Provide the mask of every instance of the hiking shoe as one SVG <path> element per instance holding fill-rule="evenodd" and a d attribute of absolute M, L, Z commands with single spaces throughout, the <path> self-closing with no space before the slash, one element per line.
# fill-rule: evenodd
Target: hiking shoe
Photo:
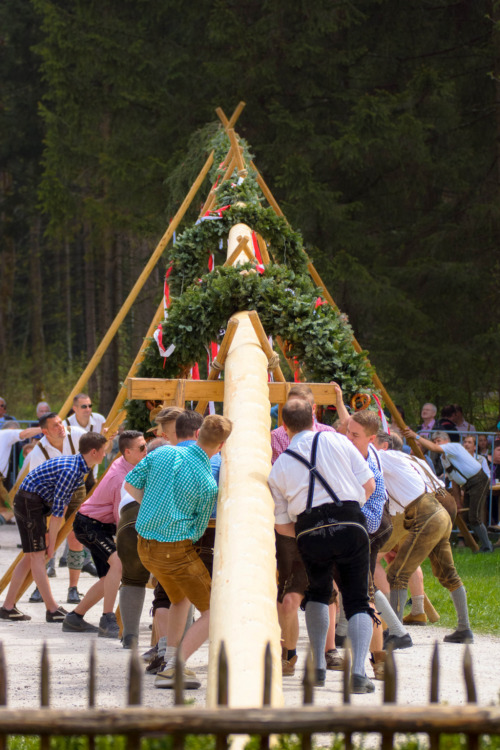
<path fill-rule="evenodd" d="M 148 650 L 141 655 L 142 660 L 148 663 L 156 656 L 158 649 L 158 648 L 157 644 L 156 644 Z"/>
<path fill-rule="evenodd" d="M 29 599 L 30 604 L 31 603 L 42 603 L 43 599 L 38 589 L 39 588 L 35 588 Z"/>
<path fill-rule="evenodd" d="M 410 625 L 425 626 L 427 623 L 427 616 L 425 613 L 415 614 L 410 614 L 403 616 L 403 625 Z"/>
<path fill-rule="evenodd" d="M 31 616 L 24 614 L 15 606 L 11 609 L 7 609 L 3 607 L 0 608 L 0 619 L 5 620 L 14 621 L 28 621 L 32 619 Z"/>
<path fill-rule="evenodd" d="M 97 569 L 92 561 L 88 561 L 81 569 L 81 571 L 89 574 L 94 577 L 98 577 Z"/>
<path fill-rule="evenodd" d="M 58 566 L 61 568 L 67 567 L 67 560 L 65 556 L 62 556 L 59 560 Z"/>
<path fill-rule="evenodd" d="M 67 597 L 67 603 L 73 604 L 77 604 L 80 603 L 82 595 L 78 592 L 76 585 L 75 587 L 69 587 Z"/>
<path fill-rule="evenodd" d="M 86 621 L 85 621 L 83 617 L 74 612 L 69 612 L 65 617 L 62 624 L 62 630 L 65 632 L 93 633 L 98 632 L 98 628 Z"/>
<path fill-rule="evenodd" d="M 444 636 L 444 642 L 453 643 L 458 643 L 469 644 L 474 642 L 473 634 L 470 629 L 466 629 L 462 630 L 457 630 L 452 633 L 448 635 Z"/>
<path fill-rule="evenodd" d="M 353 674 L 351 676 L 350 692 L 354 694 L 361 694 L 374 692 L 375 688 L 374 683 L 365 675 Z"/>
<path fill-rule="evenodd" d="M 48 564 L 46 569 L 47 575 L 50 578 L 56 577 L 56 572 L 53 561 L 50 561 Z"/>
<path fill-rule="evenodd" d="M 138 637 L 133 634 L 127 634 L 126 636 L 122 638 L 122 647 L 125 649 L 133 649 L 133 648 L 138 646 Z"/>
<path fill-rule="evenodd" d="M 388 634 L 386 637 L 384 635 L 383 648 L 386 652 L 390 646 L 392 646 L 393 650 L 402 649 L 408 648 L 414 646 L 410 635 L 407 633 L 402 636 L 392 635 Z"/>
<path fill-rule="evenodd" d="M 61 605 L 53 612 L 46 610 L 46 623 L 62 623 L 68 613 Z"/>
<path fill-rule="evenodd" d="M 119 638 L 119 633 L 120 629 L 115 615 L 113 612 L 109 612 L 102 615 L 99 622 L 98 635 L 99 637 L 114 638 Z"/>
<path fill-rule="evenodd" d="M 146 667 L 145 672 L 149 674 L 156 674 L 159 672 L 163 671 L 165 667 L 164 654 L 160 656 L 157 652 Z"/>
<path fill-rule="evenodd" d="M 155 680 L 155 687 L 162 688 L 174 689 L 175 685 L 175 667 L 170 667 L 157 673 Z M 197 677 L 195 672 L 184 666 L 183 671 L 183 689 L 197 689 L 201 687 L 201 683 Z"/>
<path fill-rule="evenodd" d="M 295 667 L 298 657 L 296 653 L 295 655 L 288 660 L 282 656 L 282 676 L 293 676 L 295 672 Z"/>
<path fill-rule="evenodd" d="M 342 671 L 344 667 L 344 659 L 337 649 L 331 649 L 325 653 L 326 669 L 329 670 Z"/>
<path fill-rule="evenodd" d="M 374 674 L 374 679 L 382 681 L 384 680 L 385 669 L 384 662 L 385 664 L 386 652 L 384 651 L 376 651 L 371 653 L 370 658 L 370 662 L 372 666 Z"/>

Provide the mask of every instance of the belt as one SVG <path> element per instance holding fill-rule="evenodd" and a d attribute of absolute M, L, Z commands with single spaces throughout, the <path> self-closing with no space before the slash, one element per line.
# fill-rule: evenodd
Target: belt
<path fill-rule="evenodd" d="M 17 494 L 22 496 L 28 498 L 28 499 L 41 500 L 44 502 L 48 502 L 41 495 L 27 491 L 20 489 Z"/>

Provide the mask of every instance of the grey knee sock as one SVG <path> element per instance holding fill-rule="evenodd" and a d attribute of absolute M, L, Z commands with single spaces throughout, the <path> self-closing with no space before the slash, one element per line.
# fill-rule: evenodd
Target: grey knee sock
<path fill-rule="evenodd" d="M 157 652 L 158 656 L 165 657 L 167 646 L 167 641 L 166 636 L 163 636 L 159 638 L 157 645 Z"/>
<path fill-rule="evenodd" d="M 395 613 L 395 612 L 391 605 L 382 591 L 378 590 L 375 593 L 374 599 L 376 608 L 380 613 L 385 622 L 386 622 L 389 629 L 389 634 L 392 635 L 401 636 L 407 633 L 406 629 Z"/>
<path fill-rule="evenodd" d="M 467 598 L 464 586 L 463 585 L 458 588 L 450 592 L 451 597 L 457 613 L 457 630 L 462 630 L 469 629 L 470 627 L 468 612 Z"/>
<path fill-rule="evenodd" d="M 475 533 L 479 540 L 481 550 L 493 550 L 493 545 L 489 539 L 486 527 L 482 523 L 472 527 L 472 529 Z"/>
<path fill-rule="evenodd" d="M 401 622 L 402 622 L 404 610 L 407 598 L 407 589 L 393 589 L 391 586 L 390 595 L 390 603 L 394 611 L 398 617 Z"/>
<path fill-rule="evenodd" d="M 336 630 L 337 635 L 342 636 L 347 636 L 347 631 L 348 625 L 343 605 L 341 600 L 338 608 L 339 614 Z"/>
<path fill-rule="evenodd" d="M 365 676 L 365 663 L 369 647 L 373 632 L 373 622 L 371 617 L 366 613 L 357 613 L 350 618 L 348 622 L 348 634 L 352 644 L 352 673 Z"/>
<path fill-rule="evenodd" d="M 128 635 L 139 636 L 139 630 L 140 622 L 145 596 L 145 588 L 136 586 L 122 586 L 119 591 L 119 601 L 120 609 L 123 625 L 123 631 L 122 638 Z"/>
<path fill-rule="evenodd" d="M 312 601 L 308 601 L 305 610 L 305 616 L 307 629 L 310 642 L 313 652 L 316 669 L 326 669 L 325 652 L 325 646 L 329 623 L 329 616 L 328 605 Z"/>

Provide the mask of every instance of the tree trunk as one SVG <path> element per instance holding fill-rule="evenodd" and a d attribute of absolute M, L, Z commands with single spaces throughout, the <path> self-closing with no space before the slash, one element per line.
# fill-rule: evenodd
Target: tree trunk
<path fill-rule="evenodd" d="M 84 266 L 84 288 L 85 300 L 84 304 L 85 314 L 85 343 L 86 359 L 88 362 L 95 352 L 97 345 L 96 318 L 96 282 L 94 258 L 94 252 L 91 234 L 91 226 L 85 221 L 82 238 Z M 87 391 L 95 393 L 98 389 L 98 381 L 95 372 L 91 377 L 87 386 Z"/>
<path fill-rule="evenodd" d="M 43 325 L 42 284 L 42 275 L 40 257 L 40 245 L 41 221 L 39 217 L 35 217 L 32 222 L 30 233 L 30 269 L 31 339 L 32 384 L 33 402 L 35 404 L 44 398 L 45 347 Z"/>

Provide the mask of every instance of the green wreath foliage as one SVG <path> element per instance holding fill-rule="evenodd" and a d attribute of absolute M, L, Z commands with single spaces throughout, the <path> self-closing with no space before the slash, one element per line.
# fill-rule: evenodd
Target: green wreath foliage
<path fill-rule="evenodd" d="M 228 321 L 234 313 L 246 310 L 257 310 L 267 335 L 280 336 L 291 345 L 290 356 L 296 358 L 305 377 L 311 382 L 328 382 L 333 379 L 341 384 L 346 397 L 350 399 L 356 392 L 372 392 L 371 368 L 363 355 L 355 352 L 352 345 L 352 331 L 345 317 L 326 304 L 316 307 L 316 301 L 321 292 L 312 282 L 307 270 L 308 259 L 300 233 L 293 230 L 283 217 L 277 216 L 273 210 L 262 206 L 263 197 L 257 182 L 257 173 L 249 166 L 245 174 L 238 174 L 236 168 L 228 181 L 220 182 L 226 170 L 222 164 L 231 143 L 222 128 L 213 138 L 214 162 L 210 175 L 213 184 L 217 184 L 215 204 L 211 216 L 218 216 L 217 211 L 224 208 L 219 218 L 203 220 L 188 228 L 178 237 L 170 252 L 172 271 L 169 281 L 172 300 L 168 318 L 163 324 L 163 341 L 166 346 L 175 344 L 175 350 L 168 359 L 161 358 L 155 340 L 151 341 L 136 376 L 147 378 L 177 378 L 184 368 L 198 361 L 202 366 L 206 359 L 206 347 L 213 341 L 220 341 Z M 256 273 L 252 263 L 234 268 L 221 266 L 224 260 L 219 252 L 219 244 L 227 237 L 231 226 L 243 222 L 265 239 L 272 261 L 262 274 Z M 149 413 L 143 401 L 132 401 L 127 404 L 129 426 L 144 430 L 149 427 Z M 243 149 L 245 165 L 250 165 L 251 157 L 246 141 L 240 140 Z M 216 256 L 216 269 L 211 273 L 206 273 L 210 253 Z"/>
<path fill-rule="evenodd" d="M 165 361 L 160 357 L 155 341 L 148 347 L 145 358 L 138 371 L 137 377 L 162 378 L 176 378 L 184 366 L 206 361 L 206 349 L 212 341 L 219 341 L 229 319 L 234 313 L 244 310 L 256 310 L 267 334 L 274 337 L 279 335 L 291 345 L 290 356 L 296 357 L 307 380 L 311 382 L 328 382 L 333 379 L 341 384 L 345 395 L 349 400 L 356 392 L 372 392 L 373 388 L 370 369 L 364 356 L 352 348 L 352 331 L 345 316 L 340 315 L 329 305 L 315 306 L 320 292 L 308 277 L 283 266 L 270 265 L 262 275 L 251 271 L 251 263 L 241 267 L 216 268 L 213 273 L 205 274 L 199 282 L 186 289 L 180 298 L 173 299 L 167 320 L 163 324 L 163 341 L 166 346 L 175 344 L 175 351 Z M 149 422 L 148 412 L 143 401 L 133 401 L 128 404 L 128 422 L 136 429 L 147 429 Z"/>

